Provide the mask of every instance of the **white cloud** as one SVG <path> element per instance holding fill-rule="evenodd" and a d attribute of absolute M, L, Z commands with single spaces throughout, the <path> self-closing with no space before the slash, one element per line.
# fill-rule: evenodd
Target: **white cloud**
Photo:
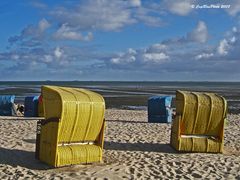
<path fill-rule="evenodd" d="M 221 40 L 217 49 L 218 53 L 221 55 L 227 55 L 228 53 L 228 51 L 230 47 L 230 45 L 229 45 L 227 40 L 226 39 L 222 39 L 224 40 Z"/>
<path fill-rule="evenodd" d="M 157 64 L 162 63 L 169 59 L 169 56 L 162 52 L 163 53 L 149 53 L 143 54 L 144 60 L 146 62 L 152 62 L 157 63 L 159 63 Z"/>
<path fill-rule="evenodd" d="M 112 58 L 111 61 L 113 64 L 130 63 L 133 62 L 137 59 L 133 56 L 128 56 L 130 57 L 122 56 L 124 57 L 120 57 Z"/>
<path fill-rule="evenodd" d="M 136 50 L 135 50 L 131 48 L 128 49 L 128 54 L 135 55 L 137 53 Z"/>
<path fill-rule="evenodd" d="M 50 27 L 50 23 L 45 19 L 43 19 L 39 21 L 38 26 L 40 32 L 43 32 Z"/>
<path fill-rule="evenodd" d="M 236 16 L 240 11 L 240 1 L 238 0 L 232 0 L 228 2 L 230 4 L 230 8 L 226 9 L 228 13 L 232 16 Z"/>
<path fill-rule="evenodd" d="M 152 45 L 152 48 L 163 50 L 164 50 L 168 47 L 166 45 L 162 44 L 156 44 Z"/>
<path fill-rule="evenodd" d="M 237 40 L 237 39 L 234 35 L 230 40 L 231 43 L 235 43 Z"/>
<path fill-rule="evenodd" d="M 146 25 L 153 26 L 158 26 L 162 23 L 159 14 L 161 13 L 149 7 L 143 7 L 141 1 L 142 0 L 126 0 L 128 1 L 120 0 L 87 0 L 81 2 L 70 8 L 64 7 L 59 7 L 54 9 L 50 11 L 50 15 L 58 22 L 62 24 L 68 23 L 69 27 L 82 31 L 102 30 L 105 31 L 118 31 L 126 26 L 141 22 L 145 23 Z"/>
<path fill-rule="evenodd" d="M 113 58 L 112 57 L 111 62 L 115 64 L 119 64 L 121 60 L 120 57 L 116 57 L 118 58 Z"/>
<path fill-rule="evenodd" d="M 141 22 L 142 22 L 147 25 L 150 26 L 156 26 L 154 27 L 162 26 L 163 24 L 163 22 L 161 18 L 158 13 L 160 12 L 154 10 L 154 9 L 142 7 L 140 7 L 135 10 L 133 15 L 132 15 L 136 21 Z"/>
<path fill-rule="evenodd" d="M 201 54 L 200 54 L 196 56 L 195 55 L 195 59 L 199 60 L 200 59 L 207 59 L 214 56 L 214 54 L 212 53 L 203 53 Z"/>
<path fill-rule="evenodd" d="M 94 35 L 90 32 L 85 36 L 84 36 L 79 32 L 74 31 L 74 29 L 71 29 L 67 24 L 63 24 L 57 31 L 54 35 L 54 36 L 56 39 L 67 40 L 73 40 L 88 41 L 92 40 L 93 36 Z"/>
<path fill-rule="evenodd" d="M 192 10 L 191 5 L 191 0 L 165 0 L 165 3 L 168 9 L 171 13 L 179 15 L 184 16 L 188 15 Z"/>
<path fill-rule="evenodd" d="M 48 63 L 52 62 L 53 61 L 53 57 L 50 55 L 44 55 L 43 58 L 44 56 L 43 61 L 43 62 Z"/>
<path fill-rule="evenodd" d="M 171 73 L 174 72 L 175 76 L 180 73 L 191 74 L 201 74 L 201 75 L 210 73 L 219 75 L 223 72 L 231 72 L 233 68 L 235 72 L 240 65 L 240 50 L 240 33 L 238 28 L 232 28 L 231 32 L 226 33 L 226 37 L 217 44 L 213 45 L 203 44 L 189 44 L 189 42 L 198 42 L 203 43 L 208 39 L 206 26 L 204 22 L 200 21 L 195 29 L 186 36 L 171 43 L 163 43 L 167 41 L 151 45 L 148 47 L 140 49 L 131 49 L 124 53 L 119 54 L 111 56 L 106 62 L 106 67 L 117 71 L 118 70 L 129 72 L 132 70 L 137 71 L 166 73 L 165 72 Z"/>
<path fill-rule="evenodd" d="M 16 60 L 18 60 L 19 59 L 19 55 L 15 54 L 14 53 L 11 57 L 11 59 Z"/>
<path fill-rule="evenodd" d="M 135 7 L 140 7 L 141 5 L 141 0 L 130 0 L 130 4 Z"/>
<path fill-rule="evenodd" d="M 57 59 L 58 57 L 58 59 L 62 57 L 63 53 L 64 53 L 63 50 L 58 47 L 56 47 L 55 51 L 54 49 L 54 54 Z"/>
<path fill-rule="evenodd" d="M 121 53 L 116 57 L 111 58 L 110 62 L 114 64 L 125 64 L 132 63 L 136 61 L 136 57 L 135 57 L 137 53 L 134 49 L 131 48 L 130 47 L 126 53 Z"/>
<path fill-rule="evenodd" d="M 75 6 L 66 6 L 64 7 L 60 5 L 55 7 L 51 9 L 44 4 L 37 1 L 33 1 L 32 5 L 38 8 L 44 9 L 48 11 L 48 15 L 50 15 L 52 20 L 51 23 L 45 18 L 41 19 L 36 25 L 29 25 L 23 29 L 20 35 L 11 37 L 9 38 L 9 42 L 11 45 L 15 44 L 20 43 L 24 46 L 30 47 L 33 46 L 37 47 L 42 45 L 44 40 L 50 37 L 56 38 L 50 40 L 70 40 L 89 41 L 93 39 L 93 35 L 92 31 L 100 30 L 107 31 L 118 31 L 128 25 L 136 23 L 142 22 L 147 25 L 152 26 L 159 26 L 163 24 L 161 18 L 159 17 L 160 13 L 149 6 L 145 5 L 143 8 L 141 0 L 127 0 L 129 1 L 121 0 L 116 1 L 108 0 L 88 0 L 73 3 L 71 4 Z M 50 26 L 52 31 L 45 32 Z M 61 26 L 55 29 L 57 25 Z"/>
<path fill-rule="evenodd" d="M 69 9 L 62 7 L 53 10 L 49 13 L 53 16 L 62 24 L 67 22 L 70 27 L 77 28 L 81 30 L 85 30 L 98 29 L 107 31 L 118 30 L 126 25 L 131 24 L 137 21 L 131 17 L 131 11 L 126 5 L 123 1 L 101 0 L 96 1 L 94 0 L 89 0 L 82 3 L 77 6 L 77 8 L 73 8 Z"/>
<path fill-rule="evenodd" d="M 20 35 L 16 35 L 11 37 L 9 37 L 8 42 L 12 45 L 18 43 L 18 42 L 21 43 L 22 46 L 29 46 L 27 47 L 39 46 L 44 40 L 45 33 L 44 32 L 52 25 L 44 18 L 40 20 L 37 25 L 29 25 L 22 30 Z"/>
<path fill-rule="evenodd" d="M 189 40 L 201 43 L 205 43 L 208 39 L 208 30 L 206 25 L 205 22 L 201 21 L 199 21 L 197 27 L 190 33 L 189 33 L 187 37 Z"/>
<path fill-rule="evenodd" d="M 50 23 L 45 19 L 41 19 L 38 23 L 38 25 L 37 26 L 33 25 L 30 25 L 23 29 L 22 34 L 22 36 L 40 36 L 44 31 L 50 27 Z"/>
<path fill-rule="evenodd" d="M 209 49 L 206 49 L 206 51 L 195 56 L 195 59 L 209 59 L 213 60 L 214 59 L 217 61 L 227 61 L 234 62 L 237 60 L 239 60 L 240 54 L 240 50 L 239 52 L 240 46 L 240 40 L 239 42 L 240 37 L 240 33 L 237 27 L 234 27 L 230 30 L 232 31 L 227 31 L 225 37 L 221 40 L 219 42 L 213 49 L 212 47 L 210 52 Z M 207 51 L 209 53 L 204 53 Z"/>
<path fill-rule="evenodd" d="M 225 38 L 224 38 L 220 41 L 218 46 L 217 49 L 217 53 L 221 56 L 226 56 L 228 55 L 232 57 L 235 56 L 239 56 L 240 42 L 240 33 L 238 28 L 237 27 L 233 27 L 232 30 L 227 32 Z M 237 59 L 239 59 L 239 57 L 234 57 Z M 231 52 L 231 53 L 228 52 L 232 51 Z"/>
<path fill-rule="evenodd" d="M 199 21 L 197 25 L 191 32 L 187 33 L 187 35 L 182 37 L 175 38 L 169 39 L 163 41 L 162 44 L 169 45 L 176 45 L 181 44 L 181 45 L 189 43 L 203 43 L 207 42 L 209 36 L 208 33 L 208 29 L 204 21 Z"/>
<path fill-rule="evenodd" d="M 153 53 L 151 52 L 156 53 L 160 53 L 166 50 L 167 50 L 167 45 L 159 43 L 155 44 L 154 44 L 148 47 L 147 49 L 147 53 Z"/>
<path fill-rule="evenodd" d="M 233 27 L 232 30 L 235 34 L 238 30 L 237 29 L 237 28 L 238 27 Z"/>
<path fill-rule="evenodd" d="M 135 50 L 131 48 L 126 52 L 125 53 L 121 53 L 111 58 L 110 61 L 113 64 L 117 65 L 121 65 L 134 64 L 134 66 L 139 67 L 152 64 L 161 64 L 167 62 L 170 58 L 168 54 L 167 56 L 166 50 L 166 46 L 162 44 L 154 44 L 144 49 L 139 49 Z"/>
<path fill-rule="evenodd" d="M 235 48 L 234 44 L 237 42 L 237 37 L 233 36 L 234 37 L 229 37 L 227 40 L 226 38 L 220 41 L 219 45 L 217 49 L 217 53 L 218 51 L 219 55 L 223 55 L 224 56 L 228 54 L 230 50 L 234 50 L 238 45 L 237 43 Z"/>
<path fill-rule="evenodd" d="M 237 27 L 233 27 L 231 33 L 225 37 L 217 45 L 197 44 L 207 42 L 208 38 L 208 29 L 205 22 L 199 21 L 196 27 L 190 32 L 179 38 L 167 41 L 171 43 L 160 42 L 144 48 L 134 49 L 130 48 L 125 52 L 113 55 L 95 51 L 94 48 L 86 47 L 78 42 L 67 42 L 71 47 L 64 46 L 65 41 L 57 42 L 59 45 L 55 48 L 56 42 L 53 40 L 90 41 L 93 37 L 92 31 L 118 31 L 127 26 L 136 23 L 142 22 L 150 26 L 161 25 L 161 15 L 156 10 L 157 6 L 154 10 L 149 7 L 146 2 L 136 1 L 121 1 L 99 0 L 95 1 L 91 0 L 89 1 L 83 1 L 74 8 L 69 6 L 63 7 L 59 7 L 51 11 L 52 16 L 50 21 L 43 19 L 34 25 L 31 25 L 25 28 L 20 35 L 12 38 L 13 43 L 18 41 L 19 46 L 14 46 L 9 53 L 0 53 L 0 60 L 10 61 L 14 64 L 29 64 L 42 65 L 46 71 L 51 70 L 57 72 L 61 66 L 69 65 L 71 68 L 67 68 L 65 72 L 72 68 L 75 72 L 79 72 L 79 65 L 84 68 L 92 64 L 102 68 L 106 73 L 111 67 L 113 71 L 120 69 L 122 72 L 134 70 L 141 70 L 147 73 L 164 71 L 173 72 L 197 72 L 210 70 L 217 71 L 226 68 L 221 65 L 228 65 L 233 68 L 228 62 L 230 62 L 234 65 L 239 64 L 240 50 L 239 37 L 240 39 L 240 33 Z M 169 11 L 179 15 L 188 15 L 191 11 L 186 7 L 186 2 L 174 1 L 169 1 Z M 28 44 L 28 47 L 22 46 L 23 43 Z M 206 59 L 209 61 L 197 61 L 201 59 Z M 95 72 L 99 69 L 90 69 Z M 180 10 L 175 7 L 183 7 Z M 52 29 L 47 31 L 48 27 Z M 45 39 L 50 41 L 43 41 Z"/>

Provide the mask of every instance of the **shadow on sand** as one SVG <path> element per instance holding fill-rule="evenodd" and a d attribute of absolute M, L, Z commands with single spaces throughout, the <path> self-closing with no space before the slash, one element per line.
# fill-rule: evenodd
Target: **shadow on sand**
<path fill-rule="evenodd" d="M 35 158 L 35 152 L 28 151 L 15 149 L 8 149 L 0 147 L 0 164 L 4 164 L 9 165 L 14 167 L 19 166 L 34 170 L 44 170 L 51 169 L 54 168 L 50 166 L 43 163 L 36 159 Z M 106 141 L 104 145 L 104 149 L 109 150 L 133 151 L 135 151 L 154 152 L 169 153 L 178 153 L 168 144 L 163 144 L 143 143 L 126 143 L 112 142 L 108 142 Z"/>
<path fill-rule="evenodd" d="M 50 169 L 53 168 L 43 163 L 36 159 L 35 158 L 35 152 L 26 151 L 24 150 L 12 149 L 8 149 L 0 147 L 0 164 L 4 164 L 16 167 L 17 166 L 19 166 L 34 170 L 43 170 Z"/>
<path fill-rule="evenodd" d="M 168 144 L 163 144 L 145 143 L 128 143 L 110 142 L 105 142 L 104 145 L 104 149 L 109 150 L 113 150 L 130 151 L 138 151 L 153 152 L 170 153 L 178 153 Z"/>
<path fill-rule="evenodd" d="M 23 139 L 23 141 L 28 142 L 26 143 L 36 144 L 36 139 Z"/>
<path fill-rule="evenodd" d="M 140 123 L 140 124 L 144 123 L 148 123 L 150 122 L 142 121 L 135 121 L 121 120 L 106 120 L 106 122 L 114 122 L 119 123 L 117 122 L 126 123 Z"/>

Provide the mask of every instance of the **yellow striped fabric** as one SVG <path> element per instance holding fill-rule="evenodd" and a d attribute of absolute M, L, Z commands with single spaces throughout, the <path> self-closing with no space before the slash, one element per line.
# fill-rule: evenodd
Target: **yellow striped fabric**
<path fill-rule="evenodd" d="M 74 164 L 97 162 L 102 160 L 103 137 L 105 124 L 104 121 L 105 103 L 103 98 L 101 95 L 85 89 L 61 87 L 55 86 L 43 86 L 42 90 L 44 114 L 45 120 L 43 120 L 41 128 L 39 146 L 39 159 L 47 163 L 56 167 Z"/>
<path fill-rule="evenodd" d="M 200 152 L 210 152 L 217 153 L 223 151 L 224 127 L 224 120 L 226 119 L 227 109 L 227 103 L 225 99 L 217 94 L 211 93 L 188 92 L 186 91 L 176 91 L 176 117 L 172 124 L 171 139 L 171 144 L 175 149 L 179 151 Z"/>

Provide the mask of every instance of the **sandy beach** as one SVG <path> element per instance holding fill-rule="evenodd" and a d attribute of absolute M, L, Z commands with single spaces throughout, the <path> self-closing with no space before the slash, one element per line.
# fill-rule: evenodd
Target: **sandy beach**
<path fill-rule="evenodd" d="M 155 124 L 147 122 L 147 111 L 108 109 L 106 112 L 107 127 L 105 135 L 104 156 L 104 162 L 87 165 L 78 165 L 54 169 L 34 158 L 35 144 L 36 119 L 12 118 L 0 117 L 0 129 L 1 133 L 0 140 L 0 179 L 77 179 L 81 178 L 92 179 L 162 179 L 177 178 L 190 179 L 194 178 L 205 179 L 240 179 L 240 115 L 228 114 L 228 122 L 225 128 L 225 139 L 224 154 L 188 153 L 178 153 L 169 146 L 171 124 Z"/>

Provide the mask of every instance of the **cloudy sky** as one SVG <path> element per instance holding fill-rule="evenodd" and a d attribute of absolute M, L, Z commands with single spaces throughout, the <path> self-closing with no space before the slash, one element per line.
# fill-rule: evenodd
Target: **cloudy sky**
<path fill-rule="evenodd" d="M 0 80 L 119 80 L 158 81 L 175 80 L 192 81 L 196 80 L 213 81 L 240 81 L 240 0 L 234 0 L 40 0 L 0 0 Z"/>

